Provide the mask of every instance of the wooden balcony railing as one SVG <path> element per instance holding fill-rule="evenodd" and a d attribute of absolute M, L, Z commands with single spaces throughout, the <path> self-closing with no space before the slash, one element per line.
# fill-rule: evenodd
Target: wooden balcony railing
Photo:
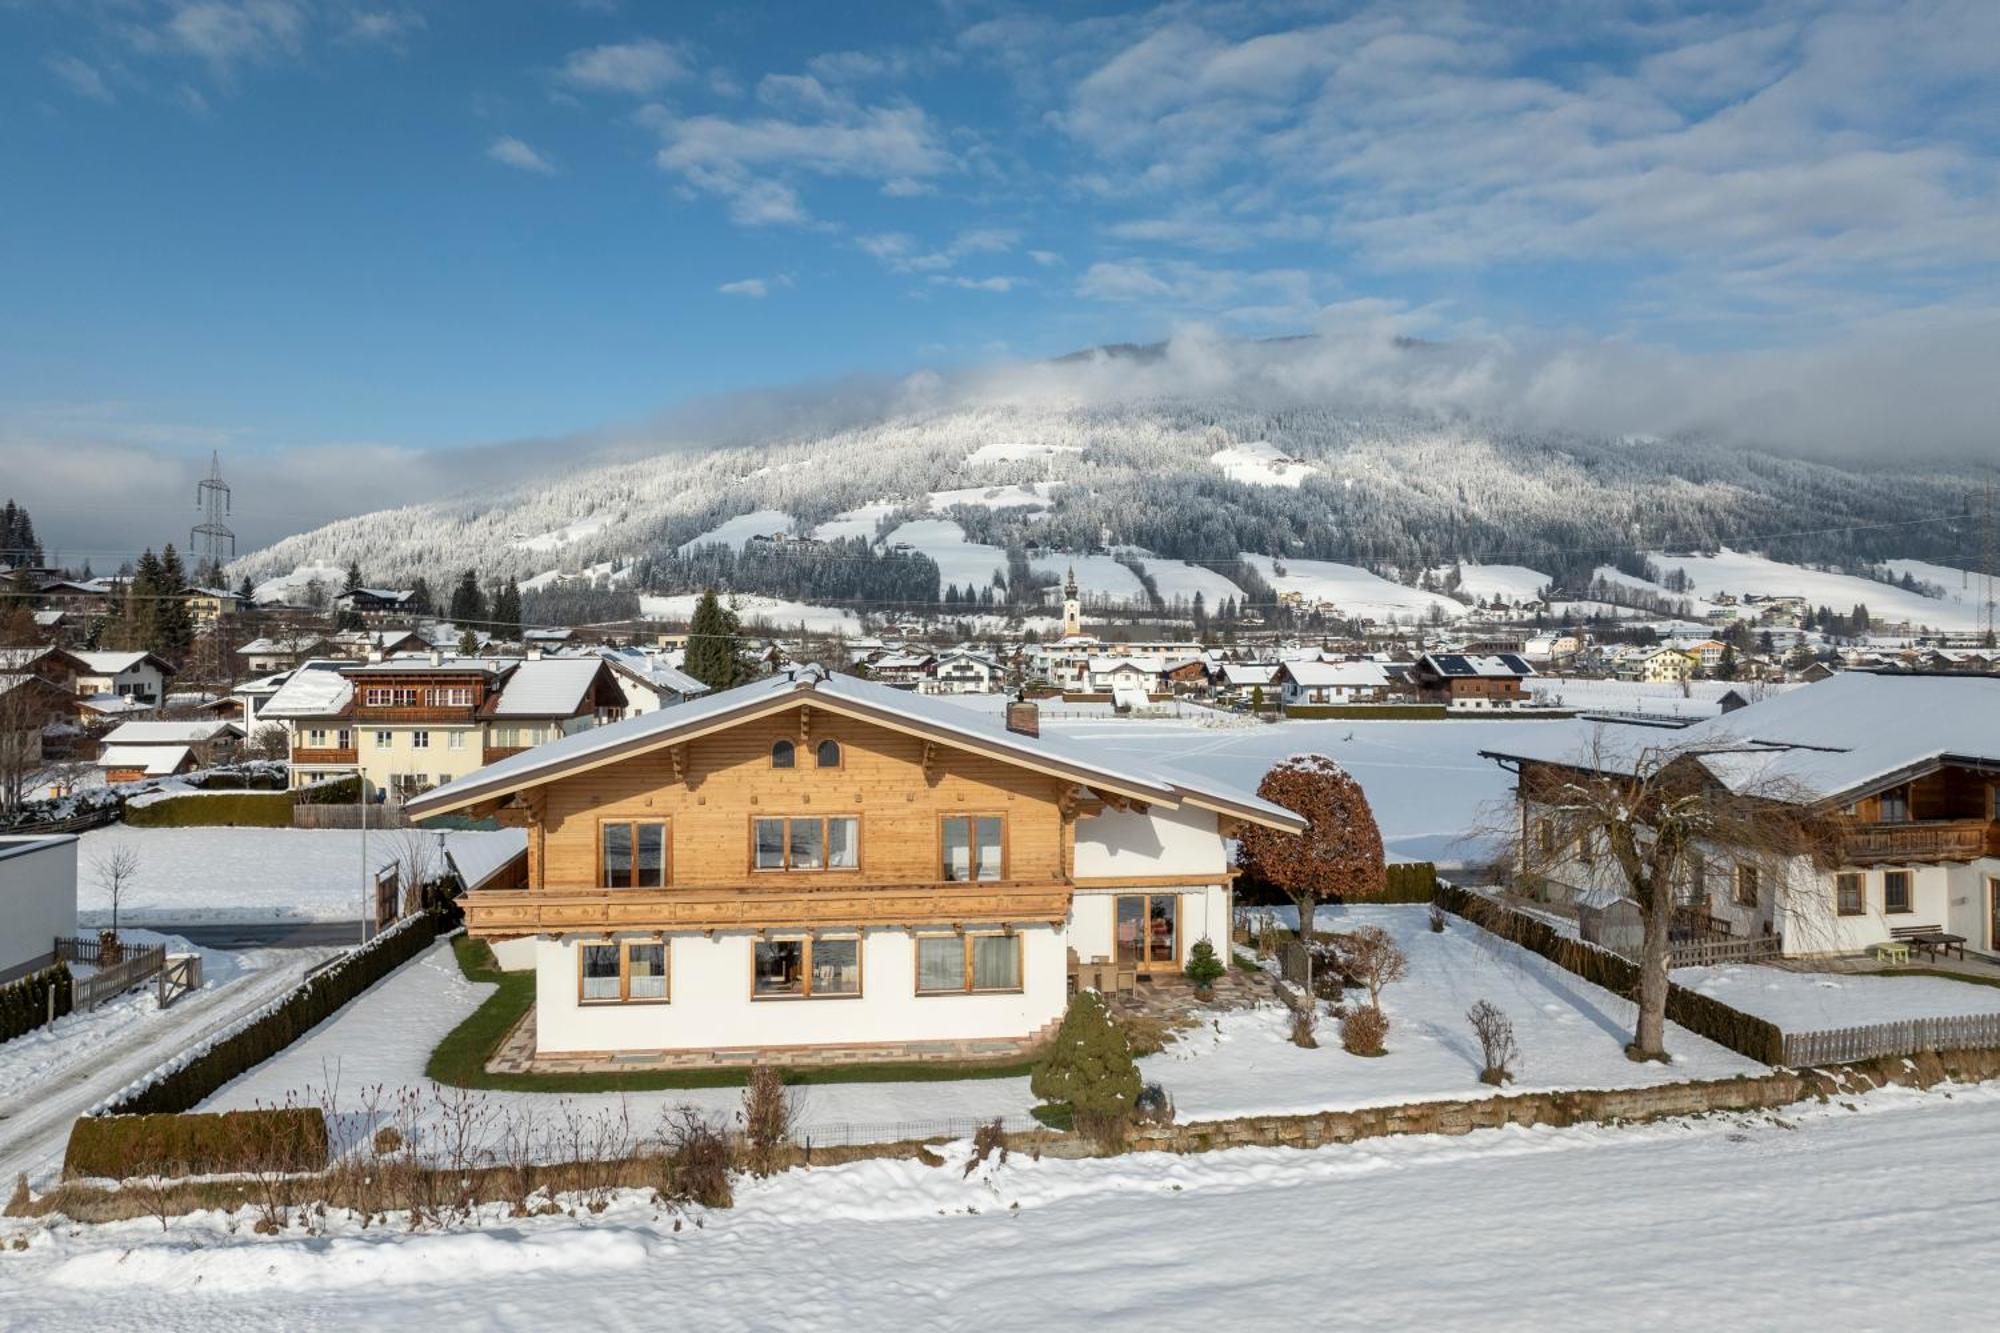
<path fill-rule="evenodd" d="M 357 764 L 358 752 L 356 747 L 298 747 L 291 752 L 291 763 L 309 765 Z"/>
<path fill-rule="evenodd" d="M 859 884 L 783 888 L 718 886 L 678 889 L 554 889 L 469 892 L 460 896 L 469 934 L 490 939 L 532 934 L 629 930 L 692 931 L 863 927 L 939 927 L 1063 922 L 1069 913 L 1072 889 L 1066 882 L 1034 882 Z"/>
<path fill-rule="evenodd" d="M 1843 860 L 1856 865 L 1903 862 L 1968 861 L 1984 856 L 1997 843 L 1990 821 L 1970 819 L 1884 823 L 1857 826 L 1844 835 Z"/>

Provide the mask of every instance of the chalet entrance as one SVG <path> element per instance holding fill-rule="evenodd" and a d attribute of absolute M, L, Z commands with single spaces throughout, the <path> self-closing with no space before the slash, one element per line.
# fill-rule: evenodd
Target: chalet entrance
<path fill-rule="evenodd" d="M 1118 963 L 1134 965 L 1141 973 L 1176 972 L 1180 970 L 1180 933 L 1178 927 L 1179 894 L 1174 893 L 1121 895 L 1116 900 L 1115 932 Z"/>

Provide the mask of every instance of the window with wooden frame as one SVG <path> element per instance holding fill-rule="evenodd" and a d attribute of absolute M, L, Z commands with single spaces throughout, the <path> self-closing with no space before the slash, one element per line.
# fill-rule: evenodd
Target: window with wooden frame
<path fill-rule="evenodd" d="M 770 753 L 771 767 L 775 769 L 790 769 L 794 767 L 796 747 L 792 741 L 785 739 L 779 739 L 773 743 Z"/>
<path fill-rule="evenodd" d="M 1021 936 L 1002 932 L 919 935 L 916 940 L 917 962 L 916 992 L 920 995 L 933 995 L 1022 992 L 1023 988 Z"/>
<path fill-rule="evenodd" d="M 838 740 L 824 739 L 819 742 L 815 748 L 815 762 L 817 768 L 839 768 L 842 764 L 842 748 Z"/>
<path fill-rule="evenodd" d="M 941 877 L 944 881 L 997 881 L 1005 878 L 1005 818 L 998 815 L 956 815 L 941 817 L 940 824 Z"/>
<path fill-rule="evenodd" d="M 1536 819 L 1533 824 L 1534 838 L 1534 845 L 1538 854 L 1545 858 L 1552 858 L 1555 850 L 1555 840 L 1553 824 L 1549 819 Z"/>
<path fill-rule="evenodd" d="M 617 888 L 657 888 L 666 886 L 668 876 L 668 824 L 663 821 L 606 820 L 600 822 L 599 853 L 599 886 Z"/>
<path fill-rule="evenodd" d="M 1912 897 L 1912 873 L 1906 870 L 1890 870 L 1884 872 L 1884 913 L 1905 914 L 1913 912 Z"/>
<path fill-rule="evenodd" d="M 1754 907 L 1759 903 L 1760 870 L 1756 865 L 1740 864 L 1734 867 L 1734 900 L 1737 905 Z"/>
<path fill-rule="evenodd" d="M 586 1005 L 618 1003 L 665 1003 L 670 999 L 668 946 L 663 940 L 627 940 L 586 943 L 578 945 L 579 1003 Z"/>
<path fill-rule="evenodd" d="M 1878 819 L 1882 822 L 1907 822 L 1910 817 L 1909 788 L 1900 787 L 1893 790 L 1883 792 L 1878 799 Z"/>
<path fill-rule="evenodd" d="M 759 817 L 752 820 L 752 869 L 759 871 L 794 871 L 853 870 L 859 868 L 859 817 L 848 815 Z"/>
<path fill-rule="evenodd" d="M 756 941 L 753 948 L 752 999 L 859 998 L 862 994 L 861 939 L 857 935 L 820 935 Z"/>
<path fill-rule="evenodd" d="M 1841 916 L 1857 916 L 1865 913 L 1865 881 L 1863 875 L 1857 872 L 1843 872 L 1835 876 L 1836 913 Z"/>

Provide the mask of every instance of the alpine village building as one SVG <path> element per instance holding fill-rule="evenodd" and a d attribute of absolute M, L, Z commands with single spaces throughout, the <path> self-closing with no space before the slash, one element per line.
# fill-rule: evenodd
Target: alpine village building
<path fill-rule="evenodd" d="M 1005 1056 L 1029 1049 L 1062 1018 L 1077 960 L 1102 960 L 1137 973 L 1178 972 L 1199 939 L 1227 950 L 1232 896 L 1225 840 L 1245 822 L 1298 832 L 1297 815 L 1227 784 L 1146 762 L 1116 760 L 1039 730 L 1034 704 L 1011 703 L 1004 718 L 856 677 L 806 667 L 546 743 L 410 800 L 409 815 L 492 815 L 528 830 L 526 887 L 463 894 L 467 930 L 537 976 L 533 1043 L 538 1059 L 645 1052 L 667 1064 Z"/>
<path fill-rule="evenodd" d="M 1672 762 L 1699 765 L 1701 781 L 1741 794 L 1777 793 L 1840 817 L 1831 865 L 1800 856 L 1762 862 L 1699 848 L 1676 892 L 1681 930 L 1699 937 L 1772 937 L 1783 956 L 1849 955 L 1899 943 L 2000 953 L 2000 677 L 1848 671 L 1675 731 L 1642 726 L 1603 726 L 1594 745 L 1580 749 L 1575 733 L 1528 731 L 1506 749 L 1480 752 L 1516 771 L 1520 837 L 1553 895 L 1601 908 L 1621 902 L 1624 882 L 1606 849 L 1564 840 L 1558 800 L 1563 781 L 1577 772 L 1631 774 L 1649 748 L 1672 751 Z"/>

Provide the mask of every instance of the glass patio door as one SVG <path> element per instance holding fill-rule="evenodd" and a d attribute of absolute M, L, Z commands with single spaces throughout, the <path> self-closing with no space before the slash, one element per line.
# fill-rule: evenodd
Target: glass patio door
<path fill-rule="evenodd" d="M 1115 939 L 1118 963 L 1134 966 L 1143 971 L 1175 971 L 1179 967 L 1178 893 L 1125 895 L 1116 898 Z"/>

